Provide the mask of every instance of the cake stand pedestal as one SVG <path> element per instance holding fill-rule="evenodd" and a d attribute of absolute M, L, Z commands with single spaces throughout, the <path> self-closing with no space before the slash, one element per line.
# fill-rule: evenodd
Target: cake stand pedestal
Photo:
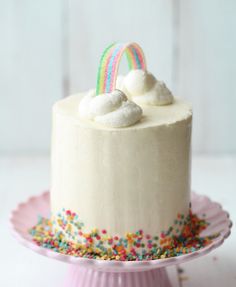
<path fill-rule="evenodd" d="M 146 287 L 172 287 L 169 279 L 165 268 L 160 268 L 143 271 L 118 272 L 93 270 L 93 269 L 82 267 L 71 266 L 67 275 L 67 277 L 64 283 L 64 287 L 89 287 L 93 286 L 100 287 Z"/>
<path fill-rule="evenodd" d="M 32 238 L 28 231 L 31 227 L 37 223 L 38 216 L 49 217 L 50 209 L 49 192 L 45 192 L 41 195 L 29 198 L 27 202 L 19 204 L 16 209 L 12 212 L 10 220 L 12 232 L 16 239 L 25 246 L 42 255 L 65 262 L 70 263 L 69 271 L 62 286 L 67 287 L 158 287 L 172 287 L 166 271 L 166 267 L 182 263 L 204 255 L 221 245 L 230 234 L 230 229 L 232 225 L 227 212 L 223 210 L 219 203 L 213 202 L 207 197 L 192 193 L 192 211 L 200 217 L 205 216 L 204 218 L 211 224 L 202 232 L 201 236 L 206 236 L 218 232 L 221 234 L 216 238 L 207 246 L 194 252 L 176 257 L 156 260 L 144 261 L 132 261 L 128 262 L 116 261 L 109 261 L 83 258 L 65 255 L 56 252 L 37 245 L 32 241 Z"/>

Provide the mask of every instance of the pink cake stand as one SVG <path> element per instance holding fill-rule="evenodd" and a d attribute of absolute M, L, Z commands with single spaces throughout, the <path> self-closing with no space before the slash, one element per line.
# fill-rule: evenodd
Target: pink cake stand
<path fill-rule="evenodd" d="M 36 224 L 38 216 L 49 217 L 50 211 L 49 192 L 45 192 L 41 195 L 29 198 L 27 202 L 19 204 L 16 209 L 12 212 L 10 220 L 12 232 L 16 239 L 25 246 L 42 255 L 65 262 L 70 263 L 69 271 L 64 283 L 65 287 L 149 287 L 172 287 L 166 271 L 166 267 L 182 263 L 204 255 L 221 245 L 230 234 L 230 229 L 232 225 L 227 212 L 223 210 L 220 204 L 213 202 L 207 197 L 192 193 L 192 211 L 200 217 L 205 213 L 205 219 L 211 224 L 200 235 L 204 236 L 219 232 L 220 234 L 211 244 L 206 247 L 192 253 L 171 258 L 147 261 L 134 261 L 130 262 L 112 261 L 108 261 L 75 257 L 61 254 L 45 248 L 37 246 L 32 240 L 31 236 L 28 232 L 29 228 Z"/>

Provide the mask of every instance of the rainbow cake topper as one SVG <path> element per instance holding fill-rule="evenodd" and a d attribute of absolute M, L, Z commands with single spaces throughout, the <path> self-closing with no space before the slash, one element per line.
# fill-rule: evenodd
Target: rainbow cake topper
<path fill-rule="evenodd" d="M 144 54 L 140 46 L 136 43 L 113 43 L 106 48 L 102 54 L 98 70 L 97 80 L 96 93 L 98 95 L 104 93 L 108 93 L 112 92 L 115 88 L 117 75 L 120 62 L 123 55 L 125 53 L 127 57 L 129 69 L 141 69 L 146 70 L 146 67 Z"/>

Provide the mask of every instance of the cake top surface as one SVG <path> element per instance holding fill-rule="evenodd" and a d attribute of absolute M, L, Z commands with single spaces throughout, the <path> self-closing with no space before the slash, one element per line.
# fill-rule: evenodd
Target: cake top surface
<path fill-rule="evenodd" d="M 77 124 L 89 128 L 93 128 L 105 130 L 133 130 L 145 128 L 149 127 L 171 125 L 185 120 L 191 118 L 192 114 L 192 109 L 190 105 L 186 102 L 180 99 L 175 97 L 172 104 L 163 106 L 146 105 L 142 105 L 143 114 L 140 120 L 134 125 L 129 126 L 124 128 L 114 128 L 105 126 L 90 120 L 81 119 L 78 112 L 78 107 L 81 99 L 90 92 L 85 92 L 70 96 L 56 102 L 53 108 L 54 112 L 64 116 L 68 117 L 68 120 L 73 120 L 75 124 Z"/>

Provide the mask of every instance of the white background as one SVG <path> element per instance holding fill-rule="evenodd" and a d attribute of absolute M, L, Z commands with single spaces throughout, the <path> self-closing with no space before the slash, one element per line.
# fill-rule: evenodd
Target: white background
<path fill-rule="evenodd" d="M 149 70 L 160 79 L 164 80 L 176 95 L 186 99 L 193 104 L 194 115 L 193 148 L 194 152 L 223 153 L 231 153 L 236 151 L 236 132 L 235 125 L 236 87 L 235 83 L 236 67 L 236 35 L 235 31 L 236 21 L 236 2 L 232 0 L 188 0 L 127 0 L 112 1 L 108 0 L 95 1 L 81 0 L 60 1 L 0 0 L 0 21 L 1 36 L 0 55 L 1 59 L 0 74 L 0 152 L 45 152 L 49 151 L 50 133 L 50 118 L 51 106 L 54 101 L 73 92 L 85 90 L 95 86 L 97 68 L 100 56 L 104 48 L 113 41 L 138 41 L 145 51 Z"/>
<path fill-rule="evenodd" d="M 1 248 L 0 265 L 0 286 L 6 287 L 59 286 L 66 272 L 65 264 L 44 258 L 19 245 L 10 235 L 8 225 L 8 217 L 11 210 L 21 201 L 25 200 L 31 195 L 38 194 L 50 185 L 50 173 L 49 164 L 51 107 L 54 101 L 75 92 L 81 91 L 95 86 L 96 72 L 99 58 L 104 48 L 113 41 L 136 41 L 143 47 L 147 59 L 148 69 L 155 74 L 157 78 L 165 81 L 175 95 L 186 99 L 193 104 L 194 116 L 193 139 L 193 160 L 192 183 L 193 189 L 218 201 L 230 212 L 232 220 L 236 220 L 235 204 L 236 180 L 236 88 L 235 84 L 236 66 L 236 1 L 230 0 L 113 0 L 69 0 L 34 1 L 26 0 L 0 0 L 0 186 L 0 243 Z M 236 249 L 236 239 L 234 229 L 232 235 L 221 248 L 205 257 L 183 265 L 184 272 L 180 277 L 173 268 L 170 276 L 177 287 L 236 286 L 236 259 L 234 254 Z"/>

